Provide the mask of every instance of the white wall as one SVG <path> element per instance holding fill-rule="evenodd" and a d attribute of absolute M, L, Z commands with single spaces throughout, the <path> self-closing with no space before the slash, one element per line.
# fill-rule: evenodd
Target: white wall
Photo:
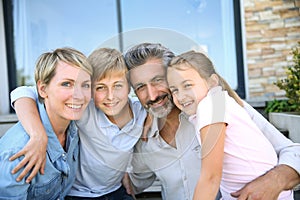
<path fill-rule="evenodd" d="M 8 96 L 9 98 L 8 78 L 7 65 L 6 46 L 5 39 L 4 26 L 3 5 L 3 1 L 0 1 L 0 96 L 1 94 L 0 101 L 0 115 L 9 113 L 9 101 Z"/>

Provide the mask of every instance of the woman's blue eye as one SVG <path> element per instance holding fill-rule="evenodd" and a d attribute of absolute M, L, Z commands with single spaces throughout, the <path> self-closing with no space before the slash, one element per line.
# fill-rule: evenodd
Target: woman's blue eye
<path fill-rule="evenodd" d="M 71 85 L 71 83 L 69 82 L 64 82 L 60 85 L 67 87 L 70 87 Z"/>

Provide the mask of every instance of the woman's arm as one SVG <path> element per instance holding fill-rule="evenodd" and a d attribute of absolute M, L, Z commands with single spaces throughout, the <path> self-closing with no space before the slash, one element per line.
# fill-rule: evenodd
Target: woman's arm
<path fill-rule="evenodd" d="M 26 174 L 32 170 L 30 174 L 26 180 L 26 182 L 30 182 L 39 171 L 44 175 L 44 170 L 46 159 L 46 151 L 48 139 L 46 132 L 39 116 L 38 110 L 34 99 L 37 99 L 37 93 L 34 87 L 21 87 L 12 91 L 11 96 L 12 105 L 14 105 L 15 110 L 19 120 L 27 133 L 30 137 L 30 139 L 26 146 L 20 151 L 16 154 L 11 157 L 10 160 L 14 160 L 19 157 L 24 155 L 24 158 L 22 160 L 12 171 L 13 174 L 17 173 L 21 168 L 25 166 L 24 170 L 20 174 L 17 179 L 18 182 L 23 179 Z"/>
<path fill-rule="evenodd" d="M 197 184 L 195 190 L 193 199 L 196 200 L 204 199 L 207 200 L 215 200 L 218 192 L 222 175 L 223 160 L 224 154 L 224 147 L 226 124 L 224 123 L 216 123 L 203 127 L 200 131 L 200 135 L 202 148 L 201 152 L 202 156 L 201 169 L 200 176 Z"/>

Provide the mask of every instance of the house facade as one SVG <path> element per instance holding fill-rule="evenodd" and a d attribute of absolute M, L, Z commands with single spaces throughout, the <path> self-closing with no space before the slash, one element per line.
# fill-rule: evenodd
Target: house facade
<path fill-rule="evenodd" d="M 284 67 L 288 65 L 291 61 L 291 48 L 295 46 L 300 39 L 300 0 L 241 0 L 237 2 L 240 7 L 240 21 L 242 42 L 240 44 L 242 51 L 243 63 L 238 68 L 243 68 L 243 73 L 236 76 L 243 76 L 245 95 L 244 99 L 255 105 L 258 103 L 263 106 L 265 102 L 274 98 L 284 96 L 284 92 L 279 90 L 273 83 L 278 79 L 285 76 L 285 72 Z M 3 2 L 6 0 L 0 2 L 0 76 L 1 83 L 0 88 L 1 97 L 0 104 L 0 116 L 11 113 L 9 101 L 9 86 L 11 79 L 9 75 L 10 63 L 8 57 L 14 52 L 10 52 L 7 47 L 7 25 L 4 24 L 4 11 Z"/>

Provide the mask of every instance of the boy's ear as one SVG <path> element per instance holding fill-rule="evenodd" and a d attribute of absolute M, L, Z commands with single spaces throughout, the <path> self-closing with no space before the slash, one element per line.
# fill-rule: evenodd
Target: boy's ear
<path fill-rule="evenodd" d="M 210 88 L 215 87 L 219 85 L 219 78 L 217 74 L 212 74 L 209 79 L 208 81 L 209 87 Z"/>
<path fill-rule="evenodd" d="M 46 98 L 47 96 L 46 89 L 46 85 L 47 84 L 43 83 L 39 80 L 37 83 L 37 87 L 39 95 L 43 98 Z"/>

